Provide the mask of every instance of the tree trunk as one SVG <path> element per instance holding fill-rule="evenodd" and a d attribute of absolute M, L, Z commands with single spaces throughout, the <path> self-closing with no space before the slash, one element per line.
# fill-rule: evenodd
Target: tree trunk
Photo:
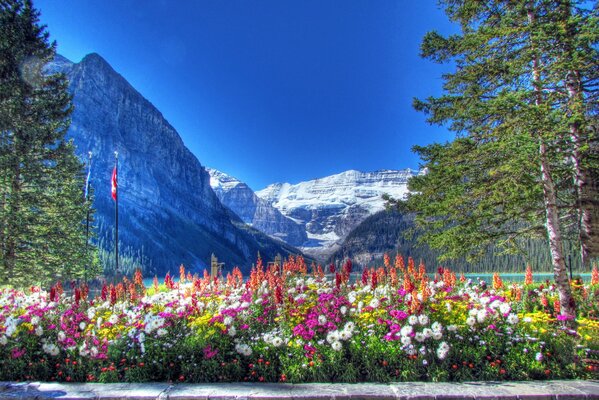
<path fill-rule="evenodd" d="M 580 122 L 574 121 L 569 125 L 570 137 L 573 148 L 571 159 L 574 171 L 573 181 L 576 189 L 582 266 L 588 266 L 591 258 L 599 257 L 599 189 L 593 177 L 592 172 L 584 162 L 583 148 L 586 144 L 581 131 Z M 584 114 L 584 104 L 583 89 L 580 71 L 576 70 L 569 70 L 565 79 L 565 83 L 569 100 L 568 111 L 573 114 Z M 569 22 L 571 15 L 571 2 L 565 0 L 562 4 L 563 21 L 568 27 L 568 36 L 565 42 L 565 52 L 567 61 L 571 62 L 574 57 L 574 49 L 570 40 L 575 33 L 574 28 Z M 595 136 L 595 131 L 589 133 L 591 137 Z"/>
<path fill-rule="evenodd" d="M 557 205 L 557 199 L 554 182 L 551 173 L 551 168 L 549 164 L 546 145 L 541 138 L 539 147 L 541 164 L 542 181 L 545 207 L 546 211 L 546 227 L 549 241 L 555 280 L 559 295 L 559 299 L 561 307 L 561 314 L 570 317 L 576 317 L 576 305 L 572 294 L 569 280 L 563 255 L 563 244 L 559 222 L 559 217 Z"/>
<path fill-rule="evenodd" d="M 549 242 L 555 281 L 558 291 L 561 308 L 560 314 L 572 318 L 576 318 L 576 304 L 573 297 L 563 255 L 563 245 L 557 205 L 557 198 L 554 181 L 552 176 L 547 147 L 542 136 L 539 132 L 532 133 L 537 136 L 539 141 L 539 149 L 541 168 L 541 181 L 543 189 L 543 197 L 546 214 L 546 228 Z M 543 103 L 542 94 L 540 68 L 540 63 L 538 55 L 534 55 L 532 62 L 532 82 L 535 94 L 535 105 L 539 106 Z M 528 16 L 529 24 L 533 25 L 535 21 L 535 16 L 533 7 L 531 4 L 528 9 Z M 532 50 L 535 49 L 534 43 L 531 43 Z"/>

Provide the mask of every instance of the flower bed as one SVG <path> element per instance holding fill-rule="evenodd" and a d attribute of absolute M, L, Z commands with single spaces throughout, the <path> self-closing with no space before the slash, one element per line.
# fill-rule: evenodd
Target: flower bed
<path fill-rule="evenodd" d="M 319 381 L 345 382 L 513 380 L 599 377 L 595 364 L 599 347 L 599 277 L 596 270 L 590 285 L 571 285 L 579 304 L 577 328 L 572 331 L 560 317 L 556 290 L 551 283 L 533 284 L 530 278 L 523 284 L 504 285 L 498 274 L 490 284 L 469 282 L 450 271 L 440 269 L 434 279 L 428 278 L 422 265 L 416 268 L 410 258 L 407 267 L 399 256 L 392 265 L 387 257 L 384 267 L 366 270 L 358 282 L 350 283 L 351 262 L 326 276 L 320 267 L 307 267 L 301 258 L 288 260 L 280 271 L 276 266 L 264 269 L 259 261 L 246 281 L 237 269 L 223 280 L 191 276 L 182 269 L 178 283 L 167 277 L 164 284 L 145 289 L 139 272 L 134 280 L 104 287 L 100 296 L 89 300 L 86 286 L 76 288 L 68 297 L 59 285 L 47 292 L 34 288 L 26 292 L 10 289 L 0 290 L 0 380 L 91 381 L 170 381 L 203 382 L 230 381 L 306 382 Z"/>

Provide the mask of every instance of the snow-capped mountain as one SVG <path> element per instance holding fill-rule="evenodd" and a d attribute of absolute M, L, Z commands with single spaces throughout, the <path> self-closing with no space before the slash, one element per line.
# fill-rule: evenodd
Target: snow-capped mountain
<path fill-rule="evenodd" d="M 303 244 L 301 249 L 315 256 L 331 254 L 336 248 L 336 243 L 345 237 L 349 232 L 370 215 L 385 208 L 385 203 L 381 195 L 387 194 L 395 198 L 403 198 L 407 192 L 407 180 L 419 172 L 411 169 L 402 170 L 384 170 L 372 172 L 363 172 L 351 170 L 322 178 L 296 184 L 282 183 L 272 184 L 255 194 L 276 208 L 284 215 L 305 227 L 309 240 Z"/>
<path fill-rule="evenodd" d="M 258 197 L 248 185 L 235 178 L 215 169 L 209 168 L 205 168 L 210 175 L 210 185 L 223 205 L 227 207 L 240 217 L 244 222 L 261 231 L 273 237 L 295 246 L 302 246 L 307 240 L 306 230 L 303 226 L 286 217 L 278 210 L 272 206 L 266 201 Z"/>

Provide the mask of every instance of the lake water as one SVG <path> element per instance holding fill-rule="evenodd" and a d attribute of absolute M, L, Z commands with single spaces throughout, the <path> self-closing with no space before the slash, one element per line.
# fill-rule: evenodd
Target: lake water
<path fill-rule="evenodd" d="M 525 273 L 499 273 L 503 282 L 523 282 L 525 278 Z M 489 283 L 492 282 L 493 273 L 464 273 L 465 277 L 474 281 L 480 280 L 484 280 Z M 545 282 L 546 280 L 553 281 L 553 273 L 533 273 L 534 282 Z M 574 278 L 580 277 L 585 282 L 590 282 L 591 277 L 591 273 L 573 273 Z M 151 287 L 153 284 L 153 278 L 147 278 L 143 280 L 146 287 Z M 361 273 L 352 273 L 352 281 L 359 280 L 361 277 Z M 159 283 L 164 283 L 164 277 L 158 278 Z M 429 276 L 433 277 L 435 273 L 429 273 Z M 458 272 L 457 277 L 461 276 Z"/>

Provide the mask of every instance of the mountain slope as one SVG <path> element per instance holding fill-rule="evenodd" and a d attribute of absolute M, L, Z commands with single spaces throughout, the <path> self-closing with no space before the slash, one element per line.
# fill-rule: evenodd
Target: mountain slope
<path fill-rule="evenodd" d="M 385 170 L 366 173 L 352 170 L 318 179 L 296 184 L 282 183 L 273 184 L 255 193 L 279 210 L 284 215 L 305 226 L 309 239 L 301 249 L 311 254 L 328 255 L 334 251 L 339 241 L 371 214 L 384 209 L 385 205 L 382 195 L 386 193 L 396 198 L 402 198 L 407 192 L 407 180 L 418 172 L 406 168 L 405 170 Z"/>
<path fill-rule="evenodd" d="M 60 56 L 48 67 L 48 71 L 62 71 L 68 75 L 74 106 L 71 125 L 68 136 L 73 139 L 79 155 L 86 160 L 88 151 L 93 152 L 92 177 L 91 182 L 94 189 L 100 242 L 109 249 L 113 247 L 114 204 L 110 196 L 110 177 L 114 162 L 113 151 L 119 151 L 119 235 L 121 248 L 140 250 L 151 265 L 143 265 L 151 273 L 160 273 L 177 268 L 182 263 L 195 270 L 208 264 L 212 252 L 229 267 L 236 265 L 249 268 L 259 250 L 264 258 L 271 259 L 279 252 L 285 255 L 296 250 L 275 241 L 252 229 L 248 229 L 222 205 L 211 188 L 208 174 L 194 155 L 186 148 L 177 132 L 154 106 L 138 92 L 99 55 L 91 54 L 75 65 Z"/>
<path fill-rule="evenodd" d="M 546 241 L 542 240 L 529 239 L 521 243 L 522 254 L 496 254 L 498 249 L 490 248 L 486 249 L 479 260 L 471 262 L 461 259 L 438 262 L 439 252 L 417 242 L 418 236 L 413 234 L 415 230 L 414 219 L 412 215 L 405 215 L 396 210 L 384 210 L 371 215 L 349 233 L 337 250 L 330 257 L 328 262 L 339 261 L 349 257 L 357 264 L 369 266 L 382 265 L 384 253 L 388 253 L 392 256 L 398 252 L 406 258 L 413 257 L 417 264 L 422 260 L 429 271 L 435 271 L 439 264 L 457 271 L 472 272 L 488 272 L 492 271 L 507 272 L 518 271 L 522 273 L 528 263 L 537 271 L 550 271 L 551 267 L 550 255 Z M 572 255 L 572 268 L 576 271 L 580 271 L 580 258 L 575 256 L 578 250 L 576 243 L 565 241 L 566 252 Z"/>
<path fill-rule="evenodd" d="M 218 170 L 207 168 L 207 170 L 210 175 L 210 183 L 221 203 L 230 209 L 240 217 L 244 222 L 258 230 L 294 246 L 300 246 L 308 239 L 304 228 L 289 218 L 285 217 L 280 211 L 273 207 L 267 202 L 256 195 L 251 188 L 244 183 Z"/>

